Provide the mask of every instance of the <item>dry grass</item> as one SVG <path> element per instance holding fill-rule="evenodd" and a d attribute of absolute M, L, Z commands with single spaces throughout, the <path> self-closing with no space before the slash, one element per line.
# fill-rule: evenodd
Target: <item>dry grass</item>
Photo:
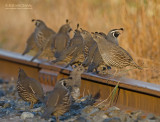
<path fill-rule="evenodd" d="M 34 30 L 34 26 L 31 20 L 32 18 L 41 19 L 45 21 L 49 27 L 56 31 L 58 30 L 59 26 L 65 23 L 66 17 L 72 21 L 71 25 L 74 29 L 77 23 L 80 23 L 80 26 L 90 31 L 102 31 L 107 33 L 110 29 L 122 27 L 125 29 L 124 33 L 120 36 L 119 41 L 121 46 L 127 50 L 132 56 L 136 62 L 146 68 L 142 71 L 132 70 L 128 72 L 128 77 L 144 81 L 160 84 L 160 39 L 159 41 L 160 35 L 160 0 L 78 0 L 46 0 L 44 3 L 43 0 L 35 0 L 34 2 L 30 0 L 23 0 L 23 2 L 20 0 L 1 0 L 0 5 L 0 13 L 1 17 L 0 26 L 0 46 L 1 48 L 21 53 L 24 49 L 26 40 L 30 34 Z M 5 6 L 8 2 L 8 4 L 17 3 L 27 3 L 33 6 L 31 10 L 22 10 L 24 9 L 16 10 L 6 10 Z"/>
<path fill-rule="evenodd" d="M 106 103 L 108 104 L 105 104 L 105 108 L 113 105 L 114 103 L 114 101 L 116 101 L 117 94 L 118 90 L 118 88 L 120 81 L 118 81 L 116 85 L 111 92 L 107 98 L 96 105 L 95 104 L 96 107 L 102 105 L 102 104 Z"/>

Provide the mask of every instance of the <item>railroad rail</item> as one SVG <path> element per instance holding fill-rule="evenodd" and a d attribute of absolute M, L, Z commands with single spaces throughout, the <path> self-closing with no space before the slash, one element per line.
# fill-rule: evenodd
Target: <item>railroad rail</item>
<path fill-rule="evenodd" d="M 148 112 L 153 113 L 157 115 L 160 115 L 160 85 L 158 85 L 141 81 L 131 79 L 123 78 L 125 77 L 117 78 L 119 77 L 112 78 L 107 76 L 103 77 L 104 76 L 95 75 L 91 73 L 83 73 L 82 76 L 81 94 L 86 94 L 91 93 L 89 94 L 95 95 L 99 93 L 102 100 L 106 99 L 114 88 L 116 84 L 120 81 L 119 86 L 118 94 L 116 99 L 115 106 L 120 107 L 118 108 L 124 109 L 141 110 L 148 113 Z M 0 74 L 1 78 L 2 76 L 6 78 L 16 78 L 17 80 L 18 72 L 19 68 L 23 68 L 28 75 L 40 81 L 46 91 L 49 90 L 53 89 L 54 86 L 57 80 L 68 76 L 72 69 L 70 68 L 63 68 L 63 66 L 58 65 L 54 65 L 44 61 L 38 60 L 37 59 L 32 62 L 29 60 L 33 57 L 28 55 L 24 56 L 20 54 L 3 50 L 0 50 Z"/>

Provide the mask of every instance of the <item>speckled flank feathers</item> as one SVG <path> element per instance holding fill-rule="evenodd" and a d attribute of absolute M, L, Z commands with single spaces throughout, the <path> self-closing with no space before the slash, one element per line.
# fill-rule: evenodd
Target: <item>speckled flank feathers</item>
<path fill-rule="evenodd" d="M 27 75 L 22 68 L 21 70 L 20 68 L 19 73 L 17 84 L 17 90 L 20 97 L 25 101 L 27 101 L 31 103 L 30 106 L 30 108 L 32 108 L 34 107 L 32 106 L 40 100 L 41 101 L 43 101 L 44 97 L 44 94 L 43 89 L 40 83 L 41 82 L 39 82 L 36 80 L 27 76 Z"/>
<path fill-rule="evenodd" d="M 77 28 L 74 32 L 74 34 L 73 38 L 69 41 L 68 46 L 61 54 L 60 57 L 53 61 L 51 62 L 55 63 L 61 61 L 68 63 L 70 63 L 67 65 L 69 65 L 77 61 L 82 62 L 84 60 L 83 49 L 84 45 L 83 43 L 83 39 L 81 35 L 79 29 L 78 31 L 79 24 L 77 24 Z"/>
<path fill-rule="evenodd" d="M 102 58 L 106 65 L 111 66 L 109 67 L 123 68 L 127 66 L 131 66 L 135 67 L 139 69 L 143 69 L 137 65 L 133 60 L 133 59 L 129 53 L 121 47 L 105 39 L 102 35 L 98 33 L 94 33 L 93 36 L 94 40 L 97 42 L 98 46 L 98 48 L 102 57 Z"/>
<path fill-rule="evenodd" d="M 44 112 L 42 116 L 43 118 L 47 118 L 51 116 L 51 114 L 55 116 L 58 122 L 59 120 L 59 116 L 63 115 L 66 112 L 70 109 L 71 101 L 71 97 L 70 90 L 66 87 L 66 83 L 64 82 L 67 82 L 63 79 L 62 79 L 58 81 L 57 82 L 53 90 L 50 94 L 47 101 L 46 106 L 45 112 Z"/>
<path fill-rule="evenodd" d="M 53 40 L 53 38 L 55 34 L 55 32 L 51 29 L 47 27 L 45 23 L 41 20 L 36 20 L 34 19 L 31 21 L 35 22 L 36 27 L 34 33 L 34 39 L 35 43 L 38 48 L 38 52 L 37 53 L 31 60 L 32 61 L 35 59 L 43 52 L 47 45 L 50 40 Z"/>
<path fill-rule="evenodd" d="M 92 63 L 88 66 L 88 70 L 86 71 L 91 72 L 93 72 L 94 68 L 95 69 L 97 73 L 104 72 L 106 73 L 106 71 L 102 71 L 102 70 L 111 69 L 111 67 L 107 66 L 104 62 L 98 48 L 97 43 L 95 46 L 96 49 L 95 52 L 90 51 L 88 58 L 89 59 L 87 60 L 92 60 Z M 98 33 L 103 36 L 104 38 L 113 43 L 117 45 L 119 45 L 118 41 L 118 37 L 120 34 L 119 30 L 120 31 L 122 31 L 125 29 L 121 28 L 119 29 L 113 29 L 109 31 L 107 35 L 105 33 L 101 32 Z M 99 71 L 98 72 L 98 67 L 103 67 L 99 69 L 101 70 Z M 99 32 L 95 32 L 97 33 Z M 89 62 L 91 61 L 87 61 Z M 93 59 L 92 58 L 93 56 Z"/>

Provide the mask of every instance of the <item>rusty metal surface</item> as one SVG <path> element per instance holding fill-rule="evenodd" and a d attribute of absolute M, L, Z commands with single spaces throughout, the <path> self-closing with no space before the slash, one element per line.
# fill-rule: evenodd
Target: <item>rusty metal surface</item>
<path fill-rule="evenodd" d="M 106 99 L 111 92 L 118 81 L 120 81 L 119 88 L 119 93 L 117 97 L 116 106 L 117 106 L 121 108 L 132 108 L 136 110 L 140 109 L 146 112 L 151 112 L 156 114 L 160 114 L 160 85 L 156 85 L 154 84 L 136 80 L 124 78 L 112 78 L 108 76 L 104 77 L 96 75 L 94 75 L 90 73 L 84 73 L 82 76 L 81 94 L 85 94 L 84 95 L 89 93 L 95 95 L 98 91 L 100 94 L 100 98 L 102 99 Z M 31 56 L 22 56 L 19 54 L 2 50 L 0 50 L 0 75 L 6 77 L 12 77 L 17 78 L 18 74 L 19 67 L 20 67 L 24 69 L 28 75 L 38 80 L 44 85 L 50 85 L 44 87 L 45 91 L 50 90 L 52 89 L 55 84 L 57 80 L 68 76 L 71 70 L 70 68 L 65 69 L 61 66 L 56 65 L 52 65 L 49 63 L 43 61 L 43 62 L 39 60 L 35 60 L 34 62 L 30 62 Z"/>

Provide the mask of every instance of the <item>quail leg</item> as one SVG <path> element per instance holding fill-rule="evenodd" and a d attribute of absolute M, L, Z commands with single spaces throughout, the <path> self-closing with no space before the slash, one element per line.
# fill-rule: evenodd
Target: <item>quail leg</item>
<path fill-rule="evenodd" d="M 30 105 L 30 109 L 32 109 L 34 105 L 35 104 L 31 101 Z"/>
<path fill-rule="evenodd" d="M 23 55 L 27 54 L 27 53 L 33 48 L 27 45 L 27 47 L 26 48 L 22 54 Z"/>
<path fill-rule="evenodd" d="M 91 61 L 93 58 L 95 51 L 99 49 L 98 48 L 96 44 L 95 44 L 89 49 L 89 53 L 88 56 L 82 64 L 84 65 L 82 66 L 86 66 L 85 67 L 89 65 L 91 62 Z"/>
<path fill-rule="evenodd" d="M 42 49 L 38 51 L 38 53 L 30 60 L 32 61 L 38 57 L 42 52 Z"/>
<path fill-rule="evenodd" d="M 60 117 L 56 116 L 56 122 L 60 122 L 59 118 Z"/>
<path fill-rule="evenodd" d="M 74 46 L 72 46 L 62 52 L 62 54 L 57 58 L 55 59 L 57 60 L 53 60 L 52 63 L 55 63 L 63 60 L 74 51 L 76 47 Z"/>

